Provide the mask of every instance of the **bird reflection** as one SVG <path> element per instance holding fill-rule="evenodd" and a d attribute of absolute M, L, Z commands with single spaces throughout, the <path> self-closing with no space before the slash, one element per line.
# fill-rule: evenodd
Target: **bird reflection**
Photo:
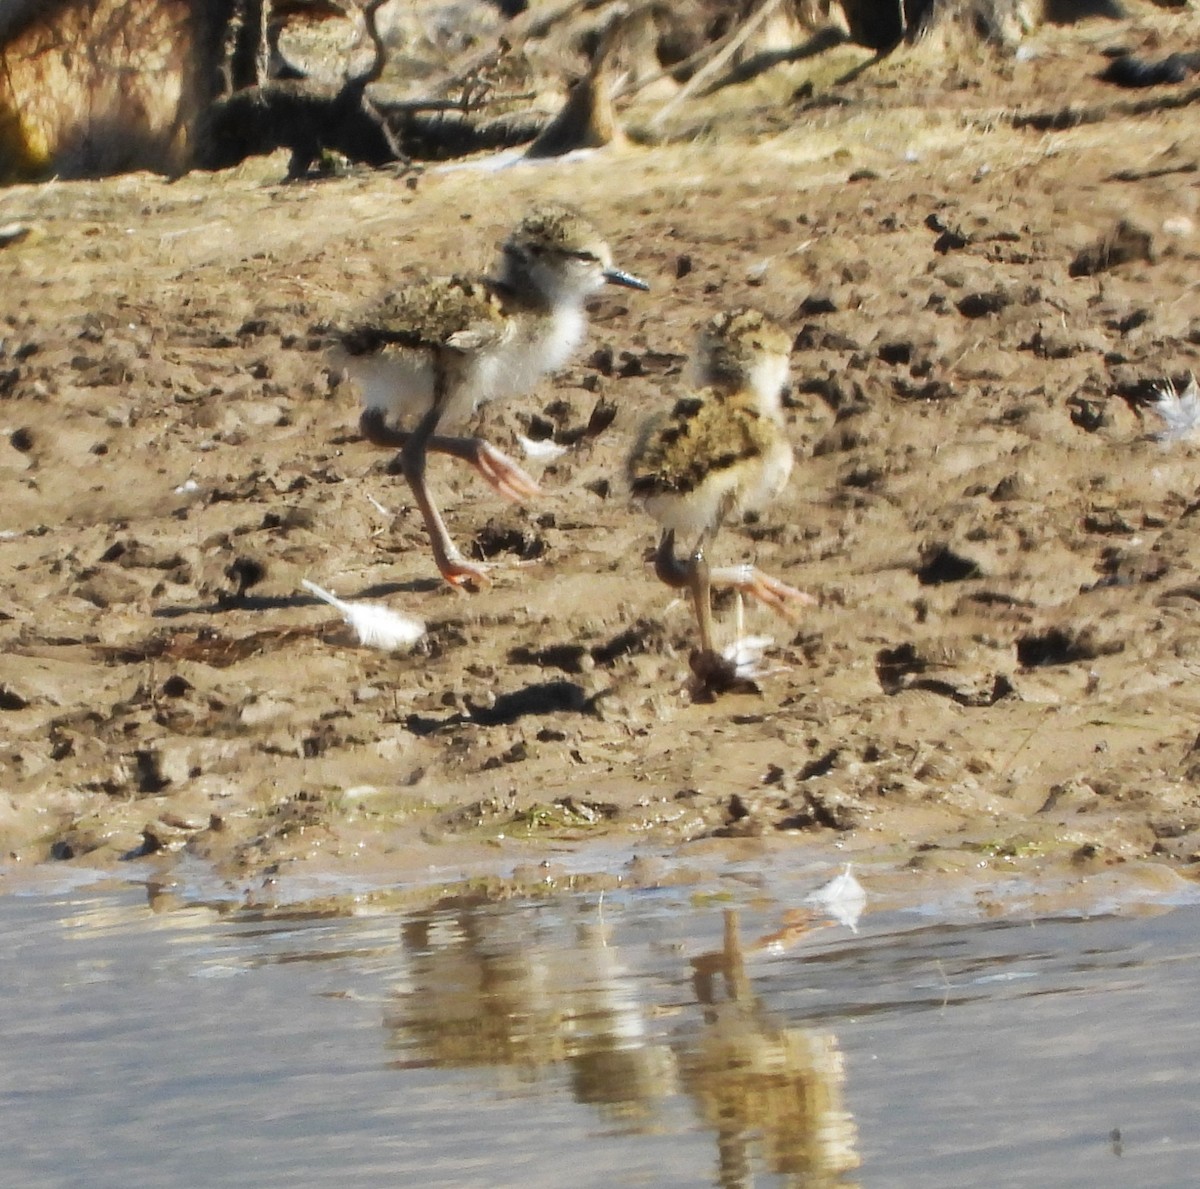
<path fill-rule="evenodd" d="M 576 1100 L 631 1119 L 644 1114 L 652 1102 L 674 1091 L 673 1058 L 666 1045 L 651 1043 L 637 987 L 624 970 L 604 924 L 588 921 L 576 926 L 574 948 L 562 948 L 560 939 L 539 946 L 513 915 L 467 912 L 452 916 L 411 921 L 403 939 L 413 958 L 411 989 L 397 998 L 398 1008 L 387 1020 L 395 1047 L 410 1055 L 397 1061 L 400 1067 L 451 1066 L 496 1066 L 528 1081 L 551 1067 L 566 1066 Z"/>
<path fill-rule="evenodd" d="M 757 951 L 775 952 L 808 934 L 816 922 L 797 914 L 778 932 L 742 944 L 737 911 L 726 911 L 722 949 L 692 958 L 692 983 L 700 1010 L 699 1019 L 679 1002 L 652 1003 L 645 977 L 631 974 L 604 921 L 594 915 L 573 924 L 573 946 L 562 946 L 561 917 L 551 936 L 540 933 L 538 913 L 514 911 L 503 912 L 472 909 L 408 919 L 402 938 L 410 959 L 406 985 L 397 989 L 386 1022 L 397 1068 L 492 1066 L 519 1083 L 566 1072 L 573 1098 L 640 1132 L 661 1124 L 656 1108 L 671 1096 L 686 1095 L 717 1139 L 716 1183 L 724 1189 L 752 1185 L 754 1156 L 788 1185 L 816 1189 L 847 1184 L 842 1175 L 858 1166 L 855 1125 L 843 1102 L 844 1061 L 835 1036 L 789 1025 L 766 1010 L 753 991 L 745 957 Z M 677 994 L 678 986 L 658 984 L 659 993 Z"/>
<path fill-rule="evenodd" d="M 692 959 L 693 983 L 704 1012 L 704 1026 L 696 1043 L 680 1059 L 681 1084 L 698 1105 L 702 1118 L 716 1132 L 718 1145 L 718 1184 L 725 1189 L 753 1184 L 751 1155 L 754 1139 L 759 1139 L 763 1160 L 771 1171 L 786 1178 L 785 1184 L 813 1188 L 847 1184 L 841 1175 L 858 1166 L 855 1124 L 843 1102 L 844 1060 L 835 1036 L 801 1027 L 788 1027 L 772 1018 L 753 993 L 747 971 L 737 911 L 725 911 L 723 949 Z M 798 939 L 807 930 L 804 918 L 798 918 L 777 934 L 753 942 L 751 949 L 774 949 Z"/>

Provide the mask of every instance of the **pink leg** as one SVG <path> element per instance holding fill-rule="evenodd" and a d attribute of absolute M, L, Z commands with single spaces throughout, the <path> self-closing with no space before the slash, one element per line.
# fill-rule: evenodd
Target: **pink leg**
<path fill-rule="evenodd" d="M 528 473 L 504 453 L 483 439 L 440 437 L 431 442 L 429 449 L 466 460 L 499 495 L 513 502 L 522 502 L 540 494 L 540 487 Z"/>
<path fill-rule="evenodd" d="M 817 601 L 814 597 L 759 570 L 751 564 L 719 568 L 711 571 L 710 580 L 713 586 L 733 588 L 756 600 L 790 621 L 796 620 L 796 607 L 815 605 Z"/>
<path fill-rule="evenodd" d="M 404 474 L 419 508 L 429 535 L 436 565 L 444 579 L 457 589 L 462 589 L 466 583 L 481 586 L 488 584 L 486 568 L 468 563 L 452 541 L 441 515 L 432 498 L 425 480 L 425 469 L 428 441 L 433 435 L 441 410 L 436 403 L 408 436 L 401 450 Z"/>
<path fill-rule="evenodd" d="M 501 496 L 514 502 L 521 502 L 541 494 L 539 485 L 525 470 L 500 450 L 481 438 L 448 436 L 433 434 L 428 439 L 424 450 L 461 459 L 473 467 L 484 481 Z M 387 425 L 382 412 L 377 409 L 366 409 L 360 417 L 360 429 L 367 440 L 378 446 L 403 450 L 415 431 L 395 429 Z"/>

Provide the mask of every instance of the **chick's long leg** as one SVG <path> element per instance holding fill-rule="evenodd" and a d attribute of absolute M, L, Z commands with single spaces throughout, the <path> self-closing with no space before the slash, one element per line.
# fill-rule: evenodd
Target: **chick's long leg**
<path fill-rule="evenodd" d="M 711 597 L 711 583 L 709 566 L 703 551 L 703 539 L 697 545 L 688 561 L 689 575 L 689 587 L 699 628 L 701 649 L 705 653 L 715 653 Z"/>
<path fill-rule="evenodd" d="M 655 555 L 655 571 L 658 578 L 673 589 L 688 589 L 691 596 L 699 630 L 701 650 L 706 653 L 714 652 L 714 637 L 711 604 L 711 586 L 710 571 L 704 553 L 710 534 L 702 534 L 690 556 L 683 561 L 675 555 L 675 530 L 668 529 L 664 531 Z"/>
<path fill-rule="evenodd" d="M 536 481 L 511 458 L 482 438 L 449 436 L 432 433 L 426 443 L 426 451 L 455 457 L 470 464 L 490 487 L 503 497 L 514 502 L 521 502 L 540 494 L 540 488 Z M 383 410 L 369 407 L 360 416 L 360 429 L 366 439 L 375 445 L 403 451 L 415 431 L 396 429 L 387 424 Z"/>
<path fill-rule="evenodd" d="M 408 436 L 401 450 L 401 458 L 405 477 L 415 498 L 428 532 L 436 564 L 444 579 L 459 590 L 466 582 L 484 586 L 488 580 L 484 570 L 467 562 L 452 541 L 441 515 L 429 492 L 425 477 L 427 452 L 442 413 L 441 384 L 440 380 L 433 405 Z"/>

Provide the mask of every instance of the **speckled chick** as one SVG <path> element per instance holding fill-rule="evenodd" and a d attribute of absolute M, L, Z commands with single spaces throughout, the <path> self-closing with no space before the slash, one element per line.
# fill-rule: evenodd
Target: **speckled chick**
<path fill-rule="evenodd" d="M 704 653 L 714 652 L 710 586 L 731 586 L 787 616 L 793 603 L 811 602 L 810 597 L 749 565 L 710 570 L 704 553 L 730 513 L 762 510 L 784 487 L 792 469 L 793 452 L 783 428 L 781 397 L 788 370 L 791 338 L 779 325 L 755 308 L 741 307 L 717 314 L 702 330 L 691 368 L 698 386 L 675 402 L 674 408 L 645 422 L 627 462 L 627 472 L 631 493 L 664 529 L 656 557 L 656 574 L 670 586 L 688 589 L 693 599 Z M 688 558 L 675 557 L 676 534 L 695 542 Z"/>
<path fill-rule="evenodd" d="M 466 562 L 452 542 L 425 482 L 425 458 L 429 450 L 467 460 L 494 489 L 509 499 L 522 500 L 537 493 L 537 484 L 511 459 L 482 439 L 438 435 L 439 425 L 460 426 L 482 402 L 526 392 L 545 374 L 563 367 L 586 333 L 585 300 L 607 282 L 637 289 L 649 288 L 643 281 L 614 267 L 610 249 L 592 223 L 573 206 L 545 202 L 532 209 L 504 242 L 499 270 L 494 278 L 456 276 L 418 282 L 389 294 L 342 331 L 336 357 L 357 384 L 363 407 L 360 424 L 365 437 L 376 445 L 400 449 L 403 469 L 426 524 L 439 570 L 452 585 L 484 583 L 486 568 Z"/>

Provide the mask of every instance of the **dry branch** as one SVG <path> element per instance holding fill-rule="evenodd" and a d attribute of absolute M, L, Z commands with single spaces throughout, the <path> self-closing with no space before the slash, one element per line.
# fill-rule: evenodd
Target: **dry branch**
<path fill-rule="evenodd" d="M 761 0 L 757 7 L 742 22 L 727 33 L 717 53 L 704 67 L 696 72 L 680 90 L 656 114 L 651 121 L 652 127 L 660 124 L 678 106 L 717 75 L 722 68 L 730 61 L 740 48 L 766 20 L 778 5 L 781 0 Z"/>

